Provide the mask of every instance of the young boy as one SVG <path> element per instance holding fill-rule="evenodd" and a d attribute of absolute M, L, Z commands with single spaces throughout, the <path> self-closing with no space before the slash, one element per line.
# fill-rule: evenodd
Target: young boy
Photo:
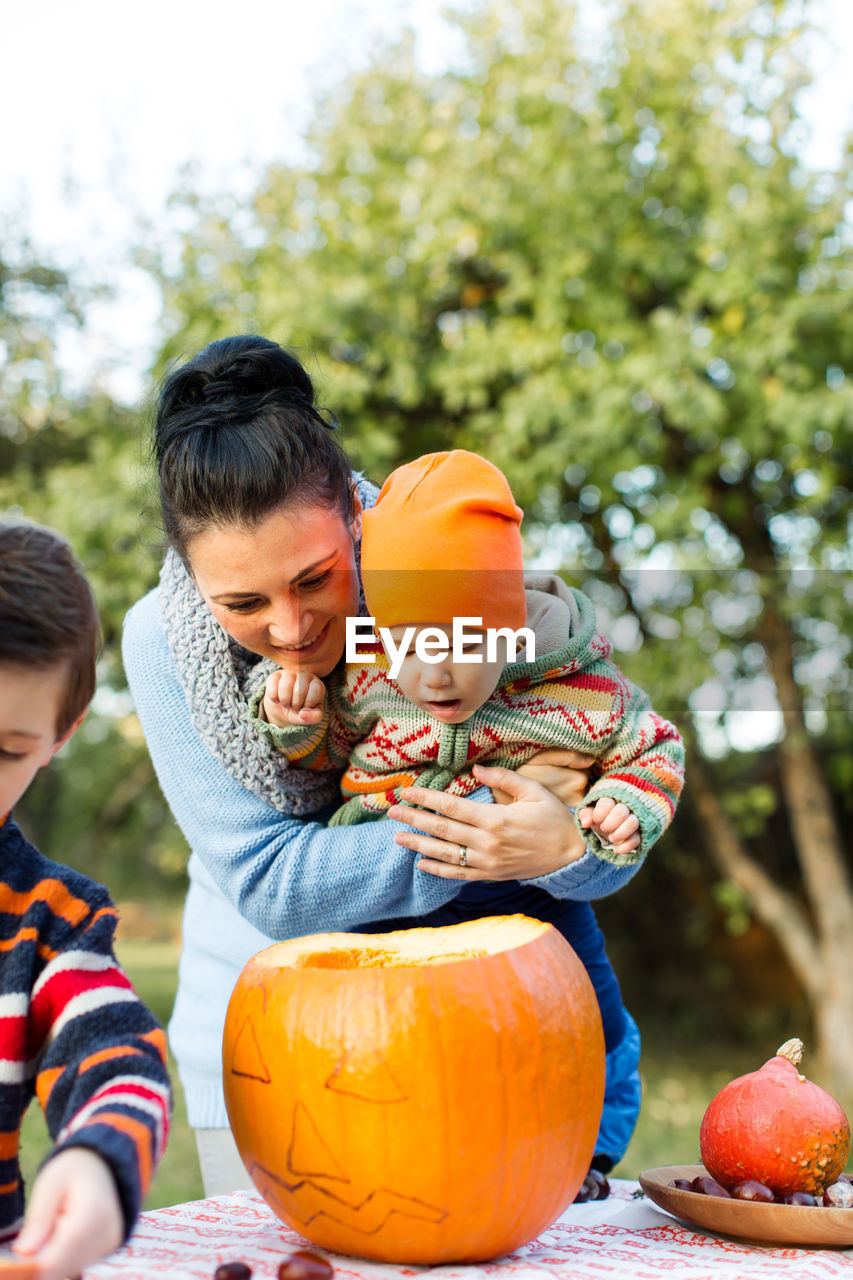
<path fill-rule="evenodd" d="M 652 712 L 648 698 L 609 661 L 610 643 L 596 631 L 593 603 L 551 575 L 524 575 L 520 531 L 521 513 L 500 470 L 464 450 L 425 456 L 393 472 L 372 509 L 364 512 L 361 566 L 366 604 L 387 644 L 361 645 L 361 658 L 328 677 L 328 689 L 309 671 L 276 671 L 254 691 L 249 708 L 256 728 L 297 764 L 314 769 L 344 769 L 341 787 L 346 802 L 329 821 L 348 824 L 382 817 L 413 785 L 469 795 L 481 785 L 471 770 L 476 763 L 517 768 L 546 747 L 570 748 L 596 758 L 595 779 L 576 818 L 592 855 L 618 867 L 638 863 L 671 820 L 683 781 L 683 747 L 676 728 Z M 521 912 L 554 923 L 584 962 L 600 1002 L 607 1052 L 605 1103 L 594 1164 L 605 1173 L 623 1155 L 639 1112 L 639 1033 L 626 1009 L 589 901 L 559 900 L 530 882 L 484 882 L 466 884 L 454 900 L 427 919 L 364 927 L 369 930 L 453 923 L 467 915 Z M 518 660 L 514 645 L 489 653 L 488 631 L 526 629 L 534 634 L 535 657 Z M 451 646 L 454 621 L 466 617 L 468 638 L 442 658 L 438 651 Z M 468 850 L 460 845 L 459 865 L 469 866 Z"/>
<path fill-rule="evenodd" d="M 66 542 L 40 526 L 1 522 L 0 533 L 0 1239 L 31 1259 L 43 1280 L 75 1275 L 118 1247 L 129 1236 L 167 1139 L 171 1103 L 163 1030 L 136 995 L 112 952 L 117 913 L 105 889 L 80 873 L 47 860 L 25 838 L 10 814 L 37 772 L 68 741 L 85 716 L 94 688 L 100 629 L 93 595 Z M 21 1119 L 34 1094 L 39 1097 L 54 1146 L 35 1179 L 23 1225 L 24 1190 L 18 1160 Z"/>

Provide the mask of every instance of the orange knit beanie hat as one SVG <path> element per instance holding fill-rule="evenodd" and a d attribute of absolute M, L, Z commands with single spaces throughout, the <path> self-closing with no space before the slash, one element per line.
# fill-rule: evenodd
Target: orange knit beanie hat
<path fill-rule="evenodd" d="M 481 617 L 483 628 L 511 627 L 516 630 L 525 625 L 526 609 L 520 528 L 523 513 L 514 501 L 507 480 L 499 469 L 478 455 L 462 450 L 428 454 L 396 469 L 384 483 L 374 508 L 364 511 L 361 565 L 366 604 L 377 626 L 426 623 L 452 625 L 454 617 Z"/>

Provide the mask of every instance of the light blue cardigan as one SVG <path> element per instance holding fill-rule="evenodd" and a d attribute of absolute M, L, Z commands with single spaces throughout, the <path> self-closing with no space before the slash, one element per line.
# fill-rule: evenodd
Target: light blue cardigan
<path fill-rule="evenodd" d="M 186 1097 L 189 1123 L 194 1128 L 225 1127 L 228 1123 L 221 1083 L 221 1039 L 227 1003 L 239 973 L 249 957 L 275 940 L 319 932 L 347 930 L 369 921 L 427 914 L 457 895 L 461 884 L 416 870 L 417 856 L 393 842 L 395 832 L 409 829 L 391 820 L 328 830 L 323 825 L 282 815 L 233 778 L 198 738 L 164 632 L 156 591 L 152 591 L 131 608 L 125 620 L 123 651 L 126 674 L 162 791 L 190 847 L 188 894 L 184 914 L 178 992 L 168 1032 Z M 589 853 L 558 871 L 530 880 L 557 898 L 591 900 L 619 890 L 643 864 L 617 867 Z M 492 797 L 485 787 L 474 798 L 488 803 Z"/>

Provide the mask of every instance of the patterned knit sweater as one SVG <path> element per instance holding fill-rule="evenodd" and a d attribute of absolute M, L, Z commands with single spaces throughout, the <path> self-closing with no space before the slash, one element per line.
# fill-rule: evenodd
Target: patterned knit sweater
<path fill-rule="evenodd" d="M 166 1141 L 171 1107 L 164 1032 L 137 995 L 114 957 L 112 943 L 117 913 L 105 889 L 78 872 L 46 860 L 26 839 L 9 816 L 0 827 L 0 1240 L 16 1235 L 21 1225 L 25 1195 L 18 1161 L 21 1120 L 34 1095 L 39 1098 L 54 1145 L 50 1156 L 77 1145 L 91 1149 L 106 1160 L 113 1172 L 129 1236 Z"/>
<path fill-rule="evenodd" d="M 479 786 L 470 769 L 476 763 L 516 768 L 545 747 L 569 748 L 593 755 L 597 760 L 585 805 L 607 796 L 624 803 L 639 818 L 641 843 L 631 855 L 617 855 L 592 833 L 582 830 L 593 852 L 600 858 L 622 864 L 639 861 L 671 822 L 684 779 L 684 747 L 675 727 L 652 711 L 648 696 L 624 677 L 610 659 L 611 643 L 596 631 L 594 604 L 587 597 L 552 575 L 526 575 L 529 626 L 536 636 L 536 661 L 508 664 L 496 690 L 474 715 L 460 725 L 441 722 L 407 700 L 389 674 L 389 664 L 379 644 L 360 650 L 376 654 L 376 663 L 343 665 L 330 677 L 323 720 L 317 725 L 279 729 L 258 717 L 265 687 L 260 683 L 252 692 L 248 711 L 256 731 L 283 751 L 293 763 L 316 770 L 346 768 L 341 785 L 346 802 L 329 823 L 349 824 L 381 817 L 399 798 L 400 788 L 416 785 L 467 796 Z"/>

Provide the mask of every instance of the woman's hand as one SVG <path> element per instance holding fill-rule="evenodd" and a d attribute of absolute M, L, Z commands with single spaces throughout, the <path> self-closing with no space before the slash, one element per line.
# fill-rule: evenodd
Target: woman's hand
<path fill-rule="evenodd" d="M 588 770 L 594 762 L 594 757 L 568 749 L 551 748 L 539 751 L 525 764 L 518 767 L 514 772 L 539 783 L 553 794 L 564 804 L 575 809 L 580 808 L 584 797 L 589 788 Z M 492 787 L 495 803 L 508 804 L 513 802 L 513 798 L 507 791 Z"/>
<path fill-rule="evenodd" d="M 485 880 L 499 881 L 534 878 L 552 872 L 582 857 L 586 847 L 571 811 L 542 785 L 509 769 L 474 766 L 474 775 L 481 784 L 507 792 L 513 800 L 507 805 L 490 805 L 438 791 L 415 787 L 405 789 L 401 794 L 407 802 L 424 807 L 416 809 L 400 804 L 392 806 L 387 815 L 418 830 L 395 835 L 399 844 L 421 855 L 417 868 L 442 878 L 470 881 Z"/>

